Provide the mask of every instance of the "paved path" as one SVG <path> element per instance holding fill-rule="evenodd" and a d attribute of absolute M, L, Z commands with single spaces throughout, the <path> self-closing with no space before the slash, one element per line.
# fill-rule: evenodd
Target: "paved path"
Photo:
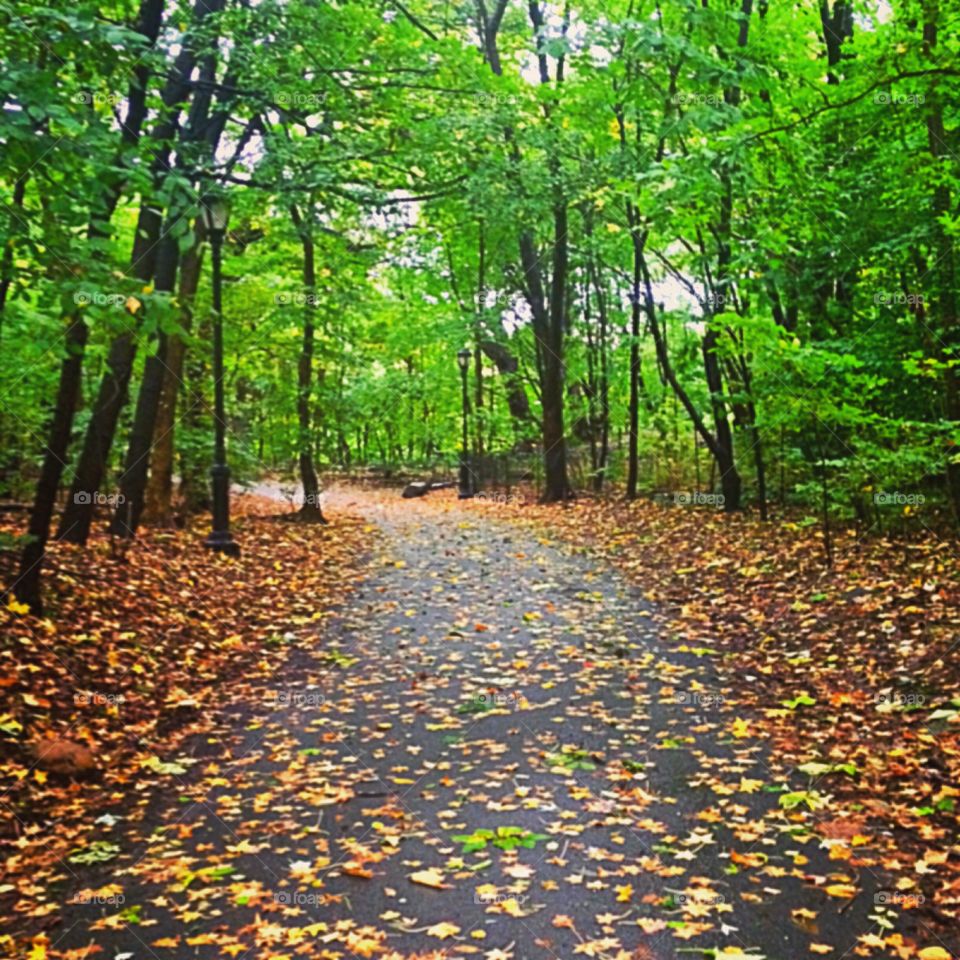
<path fill-rule="evenodd" d="M 713 673 L 715 657 L 660 636 L 643 597 L 586 554 L 491 521 L 480 503 L 449 510 L 408 502 L 389 510 L 367 505 L 384 536 L 369 560 L 369 578 L 321 644 L 291 653 L 285 676 L 257 679 L 226 692 L 217 735 L 192 745 L 189 763 L 170 768 L 169 789 L 102 830 L 122 851 L 110 864 L 87 868 L 81 901 L 66 908 L 66 926 L 53 936 L 57 950 L 95 945 L 97 958 L 483 957 L 487 960 L 712 956 L 790 960 L 811 956 L 810 944 L 832 944 L 837 959 L 875 926 L 874 872 L 836 859 L 811 830 L 813 813 L 782 811 L 774 787 L 792 780 L 736 720 L 736 695 Z M 826 894 L 827 884 L 860 888 L 853 900 Z"/>

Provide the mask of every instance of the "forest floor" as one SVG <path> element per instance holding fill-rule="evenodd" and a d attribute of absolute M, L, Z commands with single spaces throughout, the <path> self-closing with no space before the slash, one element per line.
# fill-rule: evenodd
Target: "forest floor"
<path fill-rule="evenodd" d="M 199 555 L 196 534 L 151 534 L 120 560 L 100 541 L 95 576 L 72 549 L 59 548 L 53 562 L 59 628 L 8 609 L 0 671 L 8 737 L 23 739 L 46 727 L 99 746 L 101 782 L 56 782 L 11 747 L 0 769 L 5 871 L 0 880 L 0 943 L 29 957 L 98 958 L 477 958 L 507 960 L 705 957 L 722 960 L 866 957 L 937 960 L 959 956 L 960 846 L 958 819 L 957 565 L 950 543 L 866 541 L 840 530 L 833 569 L 824 568 L 817 539 L 805 527 L 680 508 L 590 501 L 552 508 L 482 499 L 460 503 L 450 491 L 402 502 L 397 493 L 341 489 L 328 496 L 329 528 L 271 521 L 267 502 L 250 497 L 236 530 L 245 550 L 239 562 Z"/>

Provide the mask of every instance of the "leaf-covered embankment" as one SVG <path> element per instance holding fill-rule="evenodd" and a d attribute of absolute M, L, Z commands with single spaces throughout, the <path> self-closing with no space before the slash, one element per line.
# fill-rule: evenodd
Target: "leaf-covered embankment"
<path fill-rule="evenodd" d="M 268 676 L 282 667 L 291 645 L 316 636 L 351 590 L 374 530 L 356 516 L 337 512 L 329 527 L 284 522 L 275 516 L 277 503 L 246 496 L 238 499 L 234 530 L 243 552 L 236 561 L 204 550 L 205 519 L 180 532 L 152 529 L 121 553 L 115 540 L 97 534 L 86 549 L 56 543 L 50 550 L 48 618 L 34 618 L 13 601 L 0 611 L 0 798 L 0 828 L 5 878 L 0 895 L 24 903 L 65 872 L 64 858 L 91 827 L 96 811 L 144 791 L 177 741 L 208 729 L 223 701 L 243 694 L 245 675 Z M 68 745 L 52 762 L 37 762 L 37 744 Z M 90 757 L 95 767 L 75 777 L 64 775 Z M 38 902 L 39 913 L 51 908 Z"/>

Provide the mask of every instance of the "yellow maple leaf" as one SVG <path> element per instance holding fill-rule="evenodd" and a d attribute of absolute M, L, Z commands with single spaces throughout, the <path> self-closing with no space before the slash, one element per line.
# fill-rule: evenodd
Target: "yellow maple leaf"
<path fill-rule="evenodd" d="M 738 738 L 745 738 L 750 736 L 750 727 L 749 722 L 741 718 L 736 718 L 731 725 L 730 730 L 733 737 Z"/>
<path fill-rule="evenodd" d="M 454 936 L 460 932 L 460 926 L 444 921 L 434 925 L 427 929 L 426 933 L 431 936 L 441 939 L 445 939 Z"/>
<path fill-rule="evenodd" d="M 615 886 L 615 889 L 617 893 L 617 902 L 629 902 L 633 896 L 634 890 L 633 886 L 629 884 Z"/>

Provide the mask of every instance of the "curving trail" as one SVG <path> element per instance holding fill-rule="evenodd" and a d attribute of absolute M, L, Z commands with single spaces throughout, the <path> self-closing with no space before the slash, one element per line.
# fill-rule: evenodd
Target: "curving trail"
<path fill-rule="evenodd" d="M 340 493 L 381 529 L 364 585 L 316 647 L 292 650 L 284 673 L 226 690 L 216 735 L 194 741 L 183 758 L 171 758 L 168 790 L 103 827 L 103 837 L 122 848 L 112 863 L 85 869 L 80 901 L 69 905 L 50 954 L 111 958 L 480 957 L 490 960 L 707 957 L 785 960 L 811 956 L 811 944 L 830 944 L 837 959 L 873 928 L 875 880 L 848 861 L 832 862 L 812 812 L 782 810 L 775 787 L 792 781 L 738 719 L 734 679 L 718 677 L 712 657 L 659 634 L 642 595 L 585 553 L 491 520 L 478 502 L 459 507 L 449 498 L 391 504 L 360 493 Z M 856 882 L 864 891 L 853 900 L 829 895 L 827 887 Z"/>

